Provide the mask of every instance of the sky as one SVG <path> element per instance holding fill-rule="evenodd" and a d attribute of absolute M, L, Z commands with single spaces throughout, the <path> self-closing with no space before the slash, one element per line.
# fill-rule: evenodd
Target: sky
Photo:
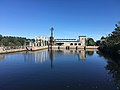
<path fill-rule="evenodd" d="M 116 22 L 120 21 L 120 0 L 0 0 L 0 34 L 10 36 L 18 36 L 30 38 L 34 38 L 36 36 L 50 36 L 50 28 L 54 26 L 54 34 L 55 38 L 63 38 L 67 39 L 68 38 L 73 39 L 77 39 L 79 35 L 80 36 L 85 36 L 93 38 L 97 40 L 101 38 L 101 36 L 105 36 L 112 32 L 114 30 Z"/>

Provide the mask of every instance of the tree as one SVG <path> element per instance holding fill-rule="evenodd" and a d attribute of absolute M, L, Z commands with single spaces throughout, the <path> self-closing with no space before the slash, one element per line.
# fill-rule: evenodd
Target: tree
<path fill-rule="evenodd" d="M 2 45 L 7 46 L 9 45 L 8 39 L 7 38 L 3 38 L 1 41 Z"/>
<path fill-rule="evenodd" d="M 2 35 L 0 35 L 0 42 L 2 38 Z"/>
<path fill-rule="evenodd" d="M 115 24 L 115 26 L 116 26 L 114 31 L 106 37 L 106 44 L 109 46 L 113 46 L 119 44 L 120 44 L 120 25 L 119 24 Z"/>
<path fill-rule="evenodd" d="M 106 38 L 103 36 L 102 35 L 101 40 Z"/>
<path fill-rule="evenodd" d="M 1 45 L 6 46 L 23 46 L 26 40 L 27 41 L 29 40 L 35 42 L 35 40 L 33 39 L 27 39 L 23 37 L 18 37 L 8 36 L 4 36 L 0 35 L 0 47 Z"/>
<path fill-rule="evenodd" d="M 100 48 L 99 49 L 104 52 L 107 53 L 111 54 L 115 53 L 119 53 L 118 52 L 120 49 L 120 23 L 116 24 L 115 23 L 115 28 L 113 32 L 107 35 L 109 36 L 105 37 L 104 42 L 103 41 L 100 45 Z M 102 40 L 102 39 L 101 38 L 101 40 Z"/>
<path fill-rule="evenodd" d="M 0 35 L 0 47 L 2 45 L 1 41 L 2 39 L 2 35 Z"/>
<path fill-rule="evenodd" d="M 87 45 L 95 45 L 94 39 L 92 38 L 88 38 L 87 41 Z"/>

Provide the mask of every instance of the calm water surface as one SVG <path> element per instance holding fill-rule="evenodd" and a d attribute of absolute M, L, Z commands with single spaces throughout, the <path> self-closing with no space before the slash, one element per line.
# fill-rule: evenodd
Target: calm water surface
<path fill-rule="evenodd" d="M 8 54 L 0 55 L 0 90 L 115 90 L 119 89 L 120 74 L 119 76 L 116 72 L 118 71 L 115 71 L 117 68 L 120 73 L 120 68 L 116 67 L 115 63 L 110 61 L 102 56 L 98 54 L 97 55 L 98 51 L 93 51 L 77 50 L 52 50 L 54 51 L 42 50 L 44 51 L 28 52 L 23 52 Z"/>

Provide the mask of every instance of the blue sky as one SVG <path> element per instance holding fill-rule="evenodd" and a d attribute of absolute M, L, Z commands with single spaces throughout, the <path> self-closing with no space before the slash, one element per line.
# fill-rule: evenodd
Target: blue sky
<path fill-rule="evenodd" d="M 54 29 L 55 38 L 78 38 L 78 36 L 82 35 L 86 35 L 87 37 L 91 37 L 95 39 L 95 40 L 100 39 L 101 36 L 105 36 L 113 31 L 115 27 L 114 25 L 119 21 L 120 21 L 120 0 L 0 0 L 0 34 L 4 35 L 21 36 L 29 38 L 33 38 L 36 36 L 49 36 L 50 34 L 50 27 L 54 27 L 55 31 Z"/>

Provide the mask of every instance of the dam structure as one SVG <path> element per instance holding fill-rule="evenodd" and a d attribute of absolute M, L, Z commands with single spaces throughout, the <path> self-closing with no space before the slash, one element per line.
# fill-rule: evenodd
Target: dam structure
<path fill-rule="evenodd" d="M 35 39 L 35 46 L 39 47 L 44 46 L 48 46 L 48 49 L 87 49 L 85 48 L 90 49 L 96 49 L 99 47 L 97 46 L 87 46 L 86 43 L 87 37 L 85 36 L 79 36 L 78 39 L 57 39 L 55 38 L 53 33 L 54 29 L 54 28 L 49 29 L 51 30 L 51 35 L 49 36 L 37 36 Z"/>
<path fill-rule="evenodd" d="M 57 48 L 62 48 L 71 49 L 69 48 L 73 49 L 84 48 L 86 47 L 86 36 L 79 36 L 79 38 L 77 39 L 55 39 L 54 41 L 54 45 L 57 46 L 59 47 Z"/>
<path fill-rule="evenodd" d="M 79 36 L 79 37 L 78 41 L 77 39 L 53 39 L 53 41 L 50 40 L 50 37 L 42 36 L 37 36 L 39 37 L 35 37 L 37 38 L 35 42 L 35 46 L 39 47 L 42 46 L 47 46 L 55 48 L 59 48 L 57 49 L 62 48 L 69 48 L 67 49 L 72 48 L 85 48 L 86 46 L 86 36 Z M 52 45 L 51 43 L 52 41 Z"/>

